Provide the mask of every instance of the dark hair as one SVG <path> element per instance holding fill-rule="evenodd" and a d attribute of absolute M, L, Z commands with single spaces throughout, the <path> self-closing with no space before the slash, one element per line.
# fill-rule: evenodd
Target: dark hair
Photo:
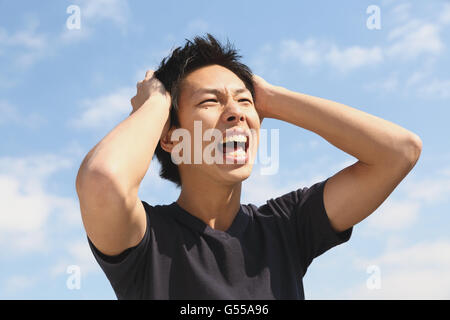
<path fill-rule="evenodd" d="M 178 47 L 172 51 L 171 55 L 163 59 L 154 74 L 157 79 L 162 82 L 166 90 L 170 93 L 172 104 L 170 114 L 170 127 L 174 126 L 178 128 L 180 126 L 178 116 L 178 100 L 181 81 L 190 73 L 201 67 L 215 64 L 220 65 L 228 69 L 237 75 L 244 83 L 254 98 L 254 89 L 252 79 L 252 73 L 249 67 L 239 62 L 240 56 L 232 44 L 227 40 L 226 45 L 223 45 L 214 38 L 211 34 L 207 33 L 205 37 L 196 36 L 192 41 L 187 39 L 184 47 Z M 177 165 L 172 162 L 170 153 L 163 150 L 159 141 L 155 153 L 161 165 L 160 177 L 176 183 L 177 187 L 181 187 L 181 179 Z"/>

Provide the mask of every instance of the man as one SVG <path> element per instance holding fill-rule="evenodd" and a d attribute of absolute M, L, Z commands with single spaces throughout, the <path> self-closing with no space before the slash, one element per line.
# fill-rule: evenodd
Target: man
<path fill-rule="evenodd" d="M 148 71 L 144 80 L 138 83 L 136 96 L 132 100 L 133 110 L 129 117 L 119 124 L 90 151 L 81 165 L 76 182 L 82 216 L 90 245 L 95 257 L 107 276 L 119 299 L 304 299 L 302 279 L 313 259 L 332 247 L 350 239 L 353 226 L 371 214 L 389 195 L 414 166 L 420 155 L 422 144 L 417 135 L 390 122 L 341 104 L 272 85 L 252 74 L 249 68 L 239 62 L 237 53 L 228 42 L 225 47 L 209 34 L 204 38 L 198 37 L 173 51 L 169 58 L 164 59 L 156 72 Z M 259 139 L 260 124 L 264 118 L 278 119 L 314 132 L 338 148 L 359 160 L 325 180 L 269 200 L 262 206 L 240 204 L 242 181 L 249 177 Z M 138 198 L 139 186 L 148 169 L 155 150 L 162 167 L 160 175 L 181 187 L 179 198 L 170 205 L 151 205 Z M 218 130 L 223 140 L 215 141 L 214 153 L 232 162 L 194 162 L 196 122 L 201 124 L 201 137 L 209 129 Z M 175 164 L 173 160 L 177 144 L 191 141 L 191 149 L 182 149 L 191 161 Z M 174 138 L 181 129 L 190 134 L 185 142 Z M 201 140 L 202 150 L 212 142 Z"/>

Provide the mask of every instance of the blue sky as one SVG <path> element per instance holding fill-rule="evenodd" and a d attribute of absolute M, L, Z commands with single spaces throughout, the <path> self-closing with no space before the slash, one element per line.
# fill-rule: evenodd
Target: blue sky
<path fill-rule="evenodd" d="M 164 57 L 188 38 L 210 32 L 223 41 L 229 38 L 243 56 L 243 62 L 268 81 L 292 90 L 340 102 L 398 124 L 418 134 L 423 142 L 422 154 L 415 168 L 373 214 L 355 227 L 350 241 L 325 253 L 312 263 L 304 280 L 306 299 L 357 299 L 450 298 L 450 238 L 448 230 L 450 219 L 450 160 L 448 119 L 450 115 L 450 1 L 440 1 L 259 1 L 72 1 L 0 1 L 0 133 L 2 137 L 0 147 L 0 299 L 116 299 L 113 291 L 89 250 L 81 220 L 75 186 L 76 173 L 85 154 L 132 111 L 129 100 L 135 93 L 135 84 Z M 262 204 L 268 199 L 322 180 L 355 162 L 355 158 L 338 149 L 316 134 L 277 120 L 265 119 L 262 128 L 280 130 L 280 165 L 276 175 L 261 175 L 258 165 L 243 185 L 242 203 Z M 159 163 L 153 161 L 139 191 L 140 198 L 152 204 L 166 204 L 176 200 L 179 192 L 172 184 L 157 177 Z M 66 25 L 68 6 L 80 6 L 81 29 L 69 30 Z M 380 29 L 368 29 L 366 22 L 370 15 L 365 9 L 376 4 L 380 10 Z M 67 286 L 70 265 L 79 266 L 81 278 L 79 288 L 71 289 Z M 380 286 L 372 287 L 370 280 L 378 276 Z"/>

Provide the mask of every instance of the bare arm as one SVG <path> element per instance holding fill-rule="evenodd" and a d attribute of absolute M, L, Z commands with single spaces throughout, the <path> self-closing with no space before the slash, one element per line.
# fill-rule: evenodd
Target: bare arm
<path fill-rule="evenodd" d="M 100 251 L 109 255 L 115 255 L 139 243 L 144 234 L 146 226 L 145 210 L 138 196 L 138 188 L 148 169 L 158 142 L 163 132 L 167 130 L 170 107 L 170 97 L 158 80 L 152 76 L 152 72 L 148 72 L 144 81 L 138 83 L 138 93 L 132 100 L 133 110 L 129 117 L 120 123 L 101 140 L 87 155 L 80 166 L 76 181 L 76 185 L 84 225 L 88 236 Z"/>
<path fill-rule="evenodd" d="M 342 104 L 328 100 L 291 91 L 281 87 L 271 86 L 261 78 L 257 77 L 256 82 L 260 97 L 261 114 L 266 117 L 282 120 L 314 132 L 338 148 L 358 159 L 358 161 L 337 173 L 328 180 L 324 190 L 324 204 L 332 226 L 338 231 L 343 231 L 361 221 L 373 212 L 389 195 L 414 166 L 420 156 L 422 145 L 420 138 L 415 134 L 393 123 Z"/>

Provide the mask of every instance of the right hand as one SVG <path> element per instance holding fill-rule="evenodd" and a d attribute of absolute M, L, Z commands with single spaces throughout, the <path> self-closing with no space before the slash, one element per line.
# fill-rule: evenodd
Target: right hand
<path fill-rule="evenodd" d="M 137 93 L 131 100 L 133 110 L 130 114 L 130 116 L 135 112 L 152 96 L 160 96 L 164 99 L 167 104 L 168 108 L 171 108 L 171 96 L 167 91 L 164 86 L 154 75 L 154 70 L 148 70 L 145 75 L 145 79 L 137 83 Z M 168 118 L 164 126 L 161 135 L 162 138 L 169 130 L 170 118 L 170 111 Z"/>
<path fill-rule="evenodd" d="M 164 86 L 154 75 L 154 70 L 148 70 L 145 75 L 145 79 L 138 82 L 136 86 L 137 88 L 137 92 L 135 96 L 131 100 L 131 102 L 133 109 L 130 115 L 137 111 L 151 96 L 155 96 L 159 95 L 163 97 L 166 101 L 170 108 L 171 102 L 171 96 L 166 90 Z"/>

